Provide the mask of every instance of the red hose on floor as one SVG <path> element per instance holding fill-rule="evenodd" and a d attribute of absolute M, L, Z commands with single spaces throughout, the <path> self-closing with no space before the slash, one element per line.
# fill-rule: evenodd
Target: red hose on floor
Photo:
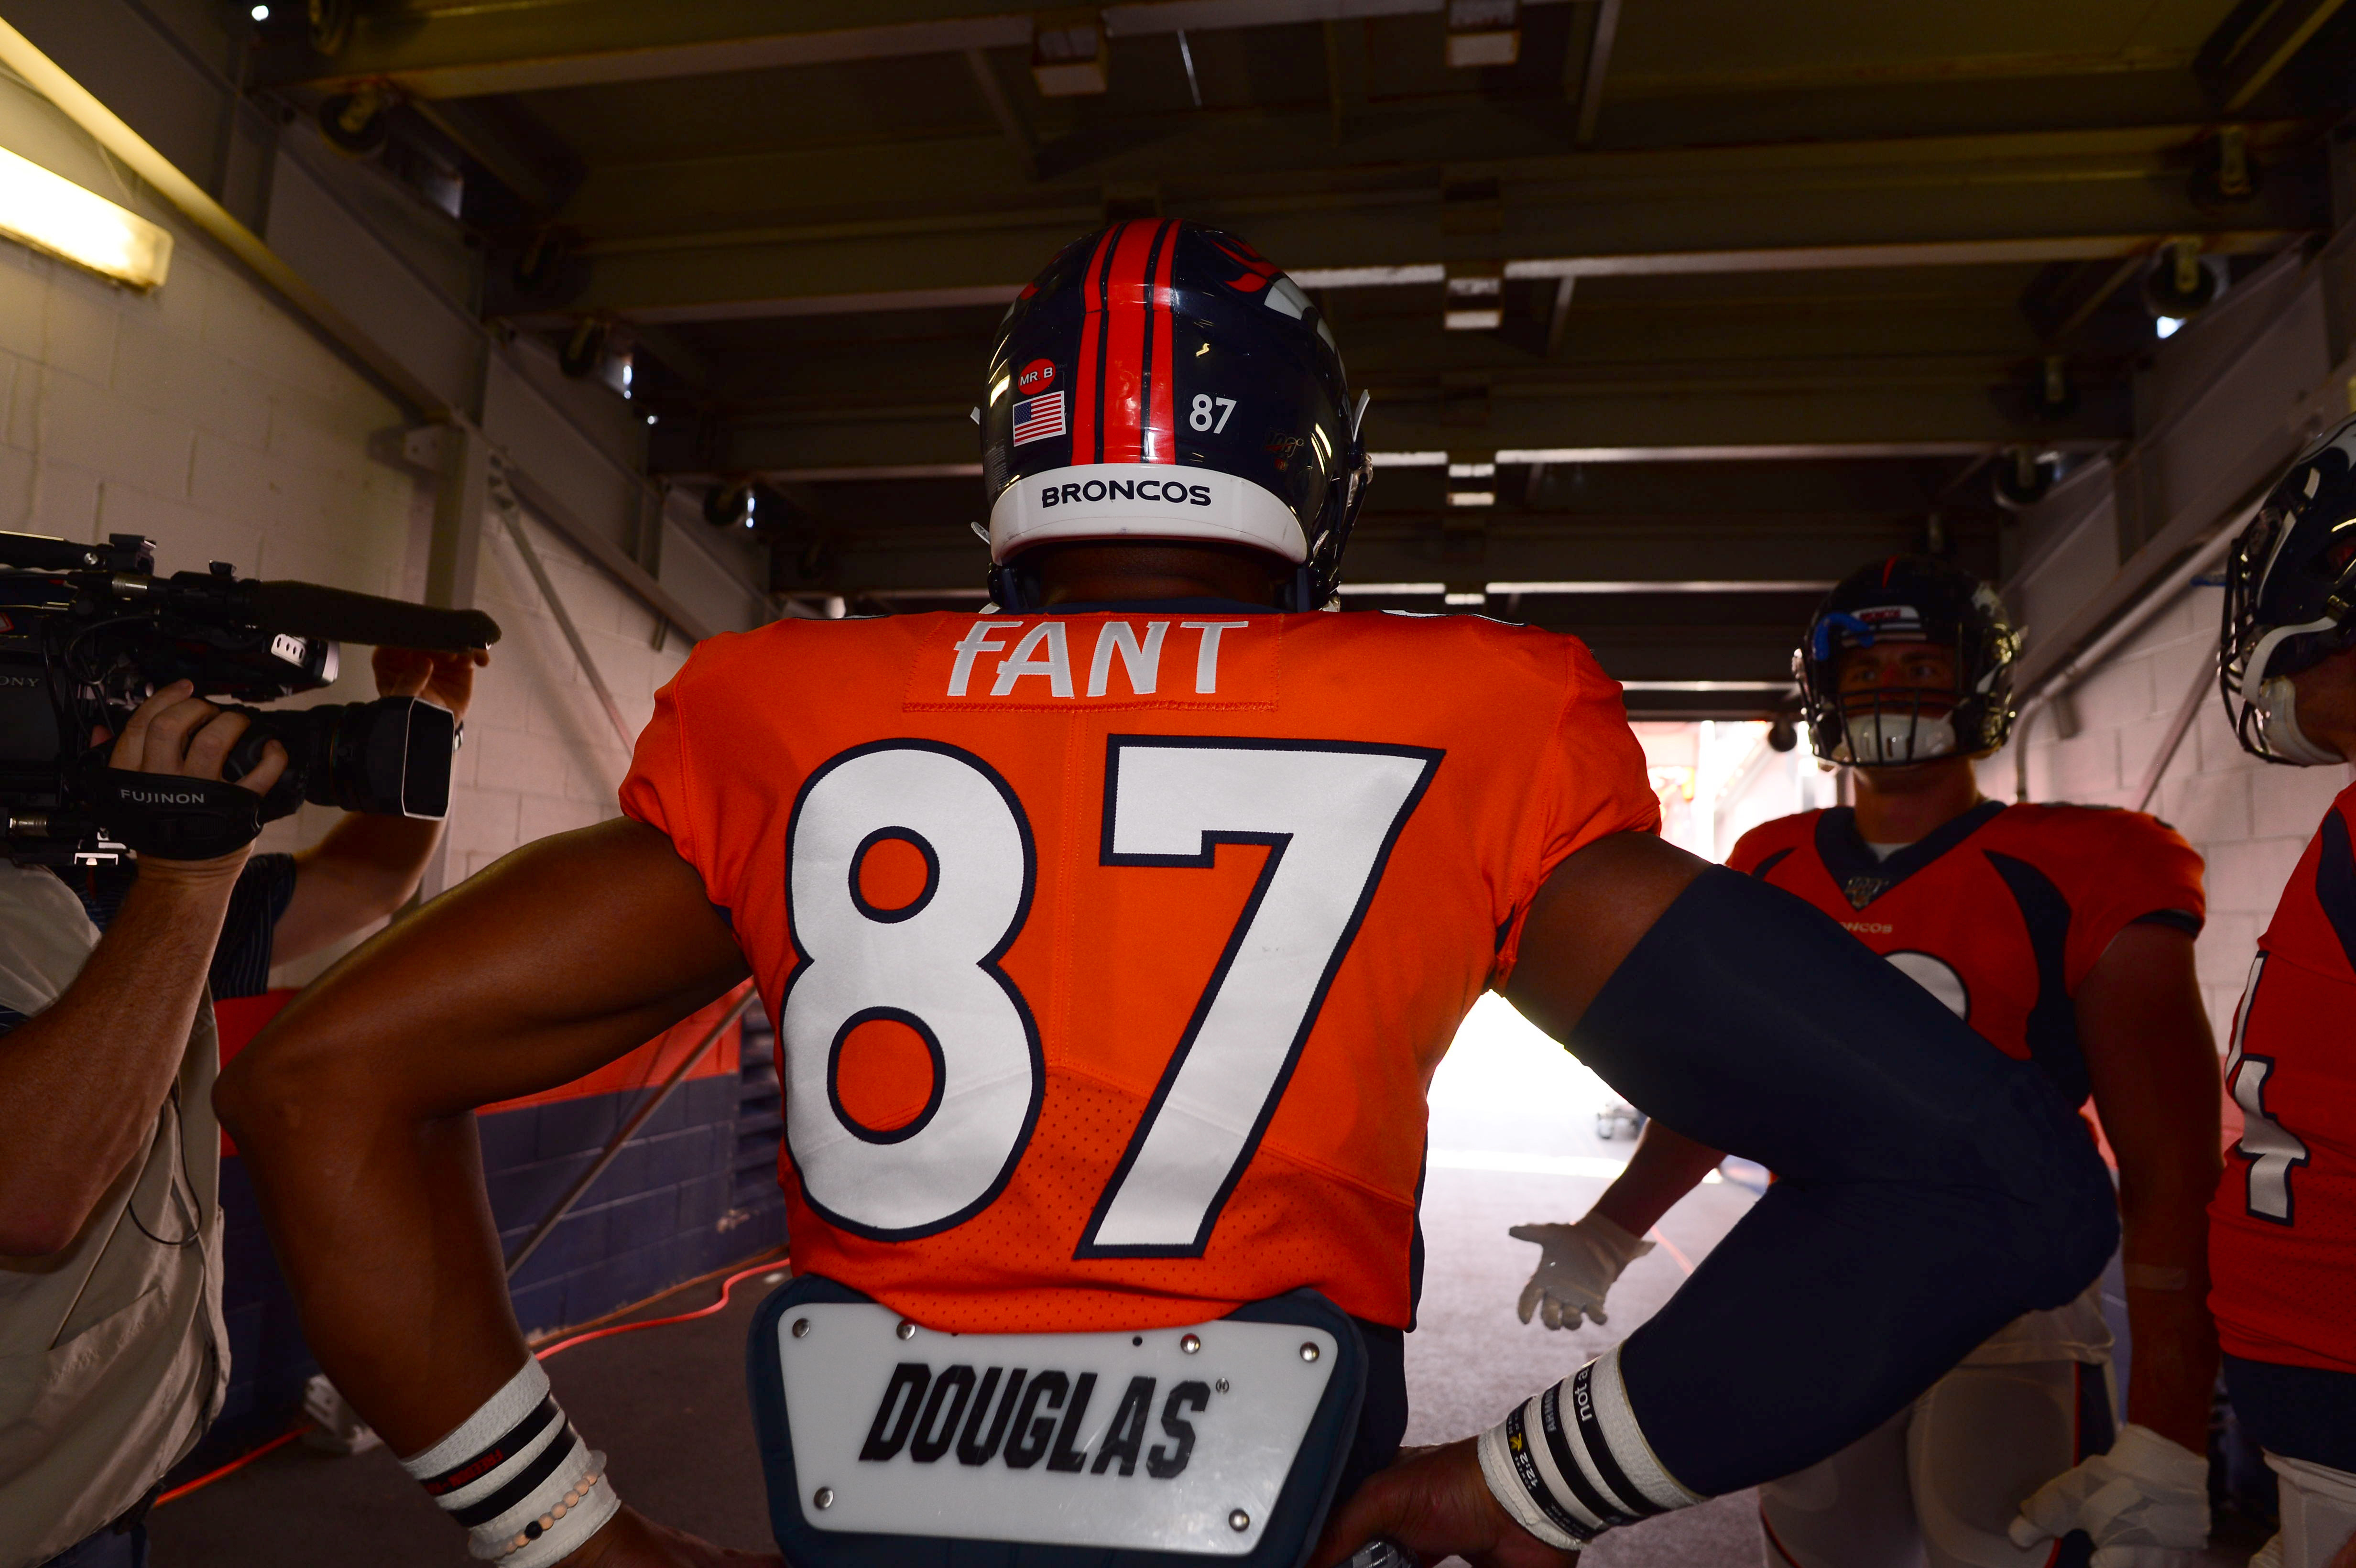
<path fill-rule="evenodd" d="M 728 1306 L 734 1284 L 753 1275 L 784 1271 L 787 1265 L 785 1259 L 771 1259 L 730 1275 L 722 1284 L 720 1297 L 707 1307 L 682 1314 L 594 1329 L 560 1339 L 533 1352 L 536 1360 L 541 1360 L 573 1346 L 620 1334 L 693 1320 L 719 1313 Z"/>
<path fill-rule="evenodd" d="M 299 1420 L 296 1424 L 276 1437 L 214 1470 L 160 1494 L 150 1507 L 160 1507 L 198 1489 L 255 1461 L 294 1439 L 310 1424 Z"/>
<path fill-rule="evenodd" d="M 785 1271 L 789 1265 L 785 1258 L 773 1258 L 729 1275 L 722 1283 L 719 1297 L 710 1305 L 690 1312 L 641 1321 L 605 1327 L 564 1338 L 534 1351 L 534 1359 L 541 1361 L 568 1348 L 616 1335 L 695 1320 L 719 1313 L 728 1306 L 734 1285 L 752 1275 Z M 286 1432 L 220 1467 L 159 1495 L 152 1506 L 160 1507 L 199 1489 L 254 1462 L 299 1436 L 310 1424 L 299 1421 Z"/>

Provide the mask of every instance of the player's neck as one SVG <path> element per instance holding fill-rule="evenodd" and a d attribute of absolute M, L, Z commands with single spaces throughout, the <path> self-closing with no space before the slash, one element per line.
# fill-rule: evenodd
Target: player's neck
<path fill-rule="evenodd" d="M 1878 844 L 1910 844 L 1918 842 L 1982 802 L 1971 758 L 1953 757 L 1904 767 L 1851 770 L 1856 793 L 1854 827 L 1861 840 Z"/>
<path fill-rule="evenodd" d="M 1263 551 L 1215 546 L 1091 541 L 1043 547 L 1035 567 L 1043 604 L 1121 603 L 1173 599 L 1220 599 L 1252 604 L 1276 604 L 1279 583 L 1290 575 L 1290 568 Z"/>

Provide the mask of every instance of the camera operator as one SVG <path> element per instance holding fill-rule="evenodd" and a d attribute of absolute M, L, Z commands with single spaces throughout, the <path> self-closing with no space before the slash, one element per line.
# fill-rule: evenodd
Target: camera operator
<path fill-rule="evenodd" d="M 220 1300 L 218 1132 L 209 1098 L 219 1060 L 209 997 L 261 992 L 272 965 L 323 947 L 389 915 L 412 894 L 441 829 L 439 821 L 348 813 L 317 846 L 291 856 L 239 849 L 205 860 L 145 858 L 123 871 L 52 870 L 0 861 L 0 1567 L 135 1568 L 146 1561 L 144 1514 L 160 1477 L 191 1449 L 218 1409 L 229 1370 Z M 180 680 L 148 697 L 112 741 L 112 766 L 163 779 L 217 781 L 249 719 L 197 698 Z M 373 671 L 382 695 L 422 697 L 463 717 L 483 651 L 446 654 L 379 647 Z M 238 785 L 265 795 L 290 763 L 275 740 Z"/>

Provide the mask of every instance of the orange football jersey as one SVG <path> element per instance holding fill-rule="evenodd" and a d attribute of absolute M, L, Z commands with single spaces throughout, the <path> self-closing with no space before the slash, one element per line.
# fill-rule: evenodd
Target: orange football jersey
<path fill-rule="evenodd" d="M 2349 825 L 2356 816 L 2356 786 L 2337 797 L 2291 876 L 2259 948 L 2235 1020 L 2227 1065 L 2227 1087 L 2244 1114 L 2244 1129 L 2211 1207 L 2211 1303 L 2224 1349 L 2240 1358 L 2356 1373 L 2356 855 Z"/>
<path fill-rule="evenodd" d="M 1306 1285 L 1366 1320 L 1408 1324 L 1428 1080 L 1472 1000 L 1509 972 L 1528 901 L 1558 861 L 1602 834 L 1657 827 L 1657 807 L 1614 686 L 1575 639 L 1473 618 L 1253 612 L 1193 601 L 1055 614 L 925 614 L 842 622 L 790 621 L 705 642 L 659 698 L 621 797 L 628 814 L 666 832 L 729 917 L 778 1028 L 793 1266 L 841 1281 L 930 1326 L 959 1332 L 1171 1327 Z"/>
<path fill-rule="evenodd" d="M 2065 805 L 2012 805 L 1989 800 L 1919 842 L 1879 860 L 1857 836 L 1850 808 L 1812 811 L 1765 823 L 1741 837 L 1727 864 L 1805 898 L 1931 991 L 1989 1042 L 2015 1059 L 2037 1061 L 2074 1104 L 2086 1099 L 2089 1083 L 2078 1043 L 2074 997 L 2097 960 L 2125 925 L 2158 921 L 2197 934 L 2205 913 L 2201 859 L 2173 828 L 2142 813 Z"/>

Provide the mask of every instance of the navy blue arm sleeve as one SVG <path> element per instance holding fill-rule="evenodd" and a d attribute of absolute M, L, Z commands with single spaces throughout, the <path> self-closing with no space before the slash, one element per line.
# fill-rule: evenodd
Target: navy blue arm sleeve
<path fill-rule="evenodd" d="M 1632 1408 L 1658 1460 L 1691 1489 L 1713 1496 L 1790 1473 L 1829 1455 L 1884 1421 L 2017 1315 L 2068 1302 L 2101 1272 L 2119 1236 L 2112 1185 L 2083 1124 L 2040 1070 L 1996 1051 L 1921 987 L 1799 898 L 1732 872 L 1713 868 L 1673 903 L 1620 966 L 1573 1031 L 1570 1049 L 1631 1102 L 1688 1136 L 1767 1165 L 1780 1179 L 1662 1310 L 1624 1342 L 1620 1363 Z"/>

